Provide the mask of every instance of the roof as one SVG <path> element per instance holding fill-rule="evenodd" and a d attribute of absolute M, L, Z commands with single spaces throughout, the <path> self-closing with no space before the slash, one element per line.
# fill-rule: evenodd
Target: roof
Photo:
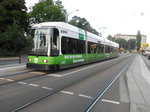
<path fill-rule="evenodd" d="M 81 29 L 77 27 L 67 23 L 63 22 L 44 22 L 42 23 L 41 23 L 33 25 L 33 28 L 37 28 L 40 27 L 38 28 L 43 27 L 56 27 L 69 30 L 74 32 L 78 33 L 78 29 Z M 118 44 L 107 39 L 105 39 L 101 37 L 87 31 L 87 36 L 90 41 L 91 38 L 95 38 L 97 41 L 101 41 L 102 44 L 110 45 L 114 46 L 118 46 Z M 85 31 L 84 34 L 85 36 Z"/>

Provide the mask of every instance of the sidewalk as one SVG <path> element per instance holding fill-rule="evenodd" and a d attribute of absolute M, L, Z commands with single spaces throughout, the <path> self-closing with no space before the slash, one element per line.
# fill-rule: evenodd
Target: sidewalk
<path fill-rule="evenodd" d="M 0 57 L 0 60 L 12 60 L 19 59 L 19 57 Z"/>
<path fill-rule="evenodd" d="M 20 57 L 22 58 L 16 57 L 0 57 L 0 71 L 8 70 L 9 69 L 18 67 L 25 66 L 27 61 L 26 62 L 27 58 L 25 57 Z"/>
<path fill-rule="evenodd" d="M 140 55 L 137 55 L 134 59 L 128 71 L 127 72 L 127 81 L 130 97 L 130 112 L 150 112 L 150 72 L 145 64 L 145 63 L 141 57 Z"/>

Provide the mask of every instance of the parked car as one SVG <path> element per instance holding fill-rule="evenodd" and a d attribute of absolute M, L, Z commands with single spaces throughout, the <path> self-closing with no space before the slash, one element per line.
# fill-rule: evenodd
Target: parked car
<path fill-rule="evenodd" d="M 150 50 L 146 50 L 144 54 L 143 55 L 147 57 L 149 60 L 150 58 Z"/>

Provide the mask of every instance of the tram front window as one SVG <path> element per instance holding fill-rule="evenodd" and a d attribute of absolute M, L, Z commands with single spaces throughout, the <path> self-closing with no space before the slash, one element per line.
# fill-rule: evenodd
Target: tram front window
<path fill-rule="evenodd" d="M 34 47 L 31 53 L 31 54 L 41 56 L 39 55 L 51 56 L 49 55 L 53 56 L 58 55 L 58 38 L 57 40 L 58 36 L 58 30 L 55 29 L 57 28 L 50 28 L 52 29 L 46 28 L 37 28 L 39 29 L 35 29 L 34 38 Z"/>

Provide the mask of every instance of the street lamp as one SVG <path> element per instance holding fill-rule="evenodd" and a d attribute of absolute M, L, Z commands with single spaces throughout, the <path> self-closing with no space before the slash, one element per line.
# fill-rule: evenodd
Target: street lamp
<path fill-rule="evenodd" d="M 67 13 L 66 17 L 67 16 L 66 22 L 68 23 L 68 19 L 69 15 L 75 12 L 79 11 L 80 10 L 77 10 Z"/>

